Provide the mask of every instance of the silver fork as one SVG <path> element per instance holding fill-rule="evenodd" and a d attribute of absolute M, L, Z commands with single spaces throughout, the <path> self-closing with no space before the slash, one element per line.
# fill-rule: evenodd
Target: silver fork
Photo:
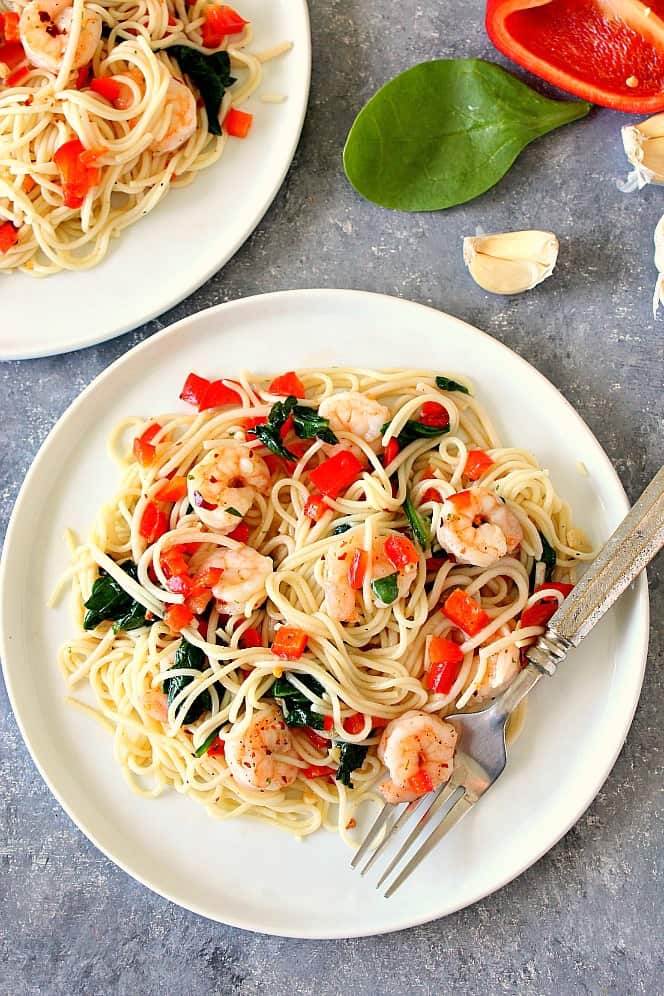
<path fill-rule="evenodd" d="M 487 709 L 473 713 L 448 716 L 458 732 L 454 769 L 451 779 L 436 791 L 401 806 L 385 805 L 352 859 L 351 866 L 364 874 L 383 857 L 390 858 L 375 887 L 385 886 L 384 896 L 389 898 L 433 848 L 472 808 L 497 779 L 506 766 L 505 728 L 510 714 L 544 675 L 552 676 L 571 648 L 576 647 L 628 586 L 664 545 L 664 470 L 663 466 L 603 548 L 590 568 L 555 613 L 546 632 L 525 654 L 529 662 L 512 683 Z"/>

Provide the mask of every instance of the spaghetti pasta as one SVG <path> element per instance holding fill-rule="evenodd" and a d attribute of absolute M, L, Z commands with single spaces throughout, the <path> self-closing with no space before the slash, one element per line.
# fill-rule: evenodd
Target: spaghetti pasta
<path fill-rule="evenodd" d="M 60 271 L 94 268 L 106 255 L 112 240 L 155 208 L 172 187 L 184 186 L 221 157 L 231 128 L 222 126 L 231 110 L 242 115 L 244 135 L 252 119 L 235 110 L 259 87 L 264 62 L 289 50 L 287 41 L 264 53 L 251 53 L 252 26 L 229 8 L 201 0 L 15 0 L 7 12 L 0 4 L 0 272 L 22 271 L 40 277 Z M 238 23 L 222 19 L 212 18 L 220 11 L 233 13 Z"/>
<path fill-rule="evenodd" d="M 171 412 L 146 421 L 129 417 L 112 434 L 111 451 L 123 470 L 120 490 L 99 515 L 89 539 L 74 546 L 71 579 L 77 634 L 60 650 L 59 661 L 70 689 L 92 689 L 96 703 L 79 702 L 114 730 L 115 757 L 134 791 L 153 796 L 170 786 L 205 806 L 215 819 L 251 814 L 303 836 L 323 826 L 348 836 L 358 807 L 379 797 L 386 741 L 408 713 L 425 725 L 494 697 L 519 671 L 521 649 L 536 637 L 573 582 L 577 564 L 593 557 L 590 546 L 534 455 L 502 445 L 486 412 L 467 385 L 421 370 L 335 369 L 298 371 L 276 380 L 247 374 L 234 381 L 213 382 L 189 376 L 185 395 L 203 410 Z M 399 791 L 426 791 L 431 784 L 424 759 L 415 779 L 396 786 Z M 474 516 L 462 553 L 456 542 L 469 506 Z M 204 399 L 221 384 L 225 403 L 208 408 Z M 523 724 L 522 711 L 513 717 L 513 731 Z"/>

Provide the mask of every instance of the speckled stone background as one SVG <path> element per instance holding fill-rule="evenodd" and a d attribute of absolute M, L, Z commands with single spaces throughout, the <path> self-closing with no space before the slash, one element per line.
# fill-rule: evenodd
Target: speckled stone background
<path fill-rule="evenodd" d="M 435 305 L 485 329 L 524 356 L 555 383 L 591 426 L 613 461 L 631 499 L 635 499 L 662 462 L 663 324 L 653 322 L 650 303 L 653 282 L 652 233 L 664 207 L 661 187 L 626 197 L 614 182 L 626 171 L 619 133 L 623 116 L 602 110 L 528 148 L 505 180 L 483 198 L 445 214 L 415 215 L 389 213 L 359 199 L 344 179 L 340 151 L 354 115 L 380 84 L 399 71 L 426 58 L 479 55 L 498 59 L 483 31 L 481 0 L 385 3 L 381 0 L 312 0 L 313 80 L 307 123 L 292 169 L 271 210 L 235 258 L 203 288 L 161 319 L 107 344 L 62 357 L 0 365 L 0 517 L 5 528 L 20 481 L 54 420 L 99 372 L 138 341 L 178 319 L 221 301 L 277 289 L 324 286 L 367 288 Z M 93 848 L 59 808 L 32 765 L 0 685 L 0 995 L 5 996 L 154 996 L 269 993 L 372 994 L 660 994 L 664 992 L 664 875 L 662 601 L 662 559 L 650 570 L 653 618 L 650 659 L 642 699 L 623 752 L 601 793 L 573 830 L 539 864 L 494 896 L 443 921 L 382 938 L 330 942 L 301 942 L 258 936 L 211 923 L 170 905 L 126 876 Z M 488 296 L 470 281 L 461 262 L 461 236 L 485 229 L 553 228 L 562 243 L 555 277 L 528 295 L 510 299 Z"/>

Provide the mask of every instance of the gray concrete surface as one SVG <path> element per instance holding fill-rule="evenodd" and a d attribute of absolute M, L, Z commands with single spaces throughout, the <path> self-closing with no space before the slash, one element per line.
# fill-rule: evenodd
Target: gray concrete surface
<path fill-rule="evenodd" d="M 663 325 L 651 319 L 652 231 L 664 207 L 662 188 L 626 197 L 615 186 L 625 167 L 619 136 L 623 116 L 598 109 L 586 120 L 549 136 L 527 150 L 505 180 L 485 197 L 443 214 L 409 215 L 386 212 L 359 199 L 346 183 L 341 166 L 341 147 L 354 115 L 377 87 L 393 74 L 419 61 L 438 56 L 495 55 L 483 32 L 481 0 L 450 0 L 428 5 L 406 0 L 395 6 L 376 0 L 311 0 L 315 64 L 309 112 L 293 167 L 270 212 L 235 258 L 201 290 L 156 322 L 104 345 L 56 358 L 0 366 L 0 517 L 4 529 L 19 485 L 48 429 L 70 402 L 110 361 L 156 330 L 209 305 L 250 294 L 303 286 L 350 286 L 382 291 L 438 306 L 482 327 L 523 355 L 559 387 L 600 438 L 633 500 L 662 462 Z M 663 808 L 662 560 L 651 571 L 653 622 L 650 660 L 642 698 L 623 752 L 601 793 L 578 824 L 544 859 L 501 892 L 443 921 L 383 938 L 327 943 L 285 941 L 224 928 L 182 911 L 139 886 L 94 849 L 63 813 L 35 772 L 0 686 L 0 995 L 191 996 L 268 993 L 371 994 L 648 994 L 664 993 Z M 459 240 L 480 226 L 490 231 L 520 227 L 551 227 L 561 238 L 560 262 L 554 278 L 532 293 L 511 300 L 492 297 L 479 290 L 464 273 Z"/>

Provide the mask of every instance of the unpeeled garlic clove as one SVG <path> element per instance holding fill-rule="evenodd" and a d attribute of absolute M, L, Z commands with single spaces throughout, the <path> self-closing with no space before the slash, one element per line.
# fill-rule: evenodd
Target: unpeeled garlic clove
<path fill-rule="evenodd" d="M 559 244 L 555 234 L 545 231 L 529 230 L 506 233 L 500 233 L 464 238 L 463 247 L 464 260 L 472 277 L 479 286 L 491 293 L 509 295 L 529 290 L 551 275 L 557 260 Z"/>
<path fill-rule="evenodd" d="M 658 274 L 653 297 L 653 316 L 656 317 L 660 304 L 664 302 L 664 216 L 662 216 L 656 227 L 654 235 L 655 252 L 654 259 Z"/>
<path fill-rule="evenodd" d="M 664 184 L 664 113 L 660 113 L 637 125 L 625 126 L 621 129 L 623 145 L 628 159 L 634 168 L 629 174 L 626 181 L 619 183 L 620 190 L 627 192 L 643 188 L 647 183 Z"/>

